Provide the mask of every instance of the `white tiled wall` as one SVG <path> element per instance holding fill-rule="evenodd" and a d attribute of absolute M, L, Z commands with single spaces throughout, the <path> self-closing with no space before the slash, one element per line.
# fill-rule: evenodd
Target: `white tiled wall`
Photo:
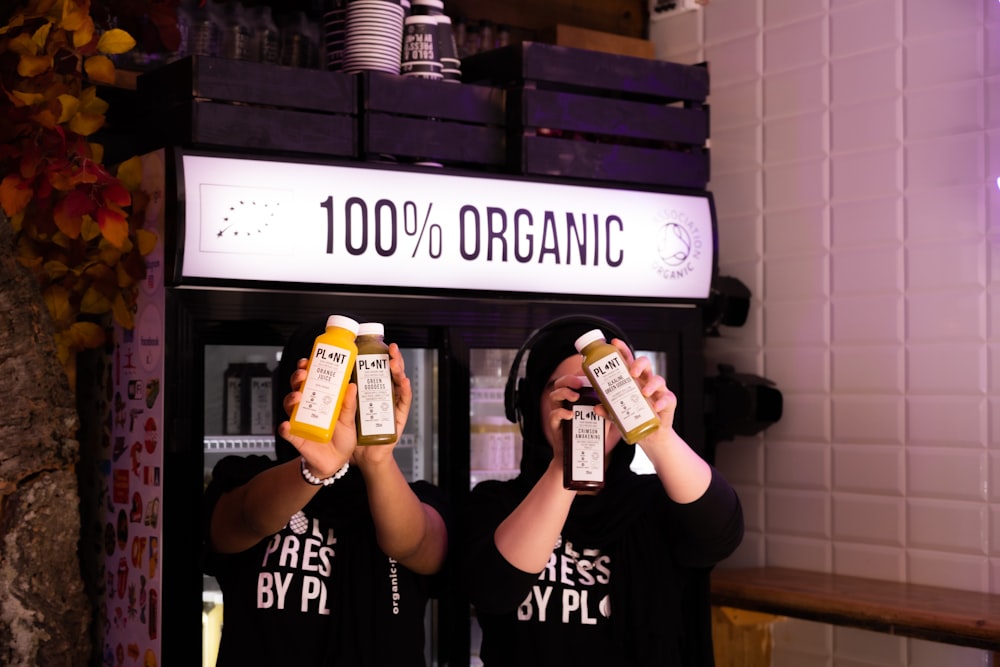
<path fill-rule="evenodd" d="M 737 487 L 746 506 L 747 536 L 742 548 L 723 566 L 776 565 L 1000 593 L 1000 112 L 1000 3 L 996 0 L 713 0 L 702 10 L 651 23 L 651 35 L 661 59 L 710 63 L 712 179 L 719 219 L 720 272 L 744 281 L 755 295 L 748 323 L 708 341 L 709 376 L 721 361 L 773 380 L 784 395 L 784 417 L 760 436 L 719 444 L 716 462 Z M 992 657 L 982 651 L 789 619 L 777 626 L 773 666 L 988 666 Z"/>

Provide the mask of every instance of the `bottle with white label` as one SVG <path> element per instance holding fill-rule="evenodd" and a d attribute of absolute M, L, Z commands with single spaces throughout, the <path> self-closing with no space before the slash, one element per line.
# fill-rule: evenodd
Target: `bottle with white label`
<path fill-rule="evenodd" d="M 354 378 L 358 388 L 358 406 L 356 417 L 358 445 L 377 445 L 394 443 L 397 438 L 395 419 L 393 385 L 389 362 L 388 346 L 384 341 L 384 324 L 370 322 L 360 324 L 356 342 L 358 350 Z"/>
<path fill-rule="evenodd" d="M 318 442 L 328 442 L 332 438 L 345 394 L 353 372 L 357 353 L 355 341 L 359 326 L 358 322 L 346 316 L 332 315 L 327 320 L 325 332 L 316 338 L 307 367 L 307 376 L 302 388 L 302 400 L 294 407 L 290 420 L 291 434 Z"/>
<path fill-rule="evenodd" d="M 576 401 L 564 401 L 563 407 L 573 412 L 573 419 L 562 422 L 563 450 L 563 477 L 564 487 L 571 490 L 596 491 L 603 488 L 605 480 L 605 419 L 597 414 L 595 408 L 601 401 L 588 378 L 583 377 L 581 387 L 577 389 L 579 397 Z"/>
<path fill-rule="evenodd" d="M 273 412 L 272 383 L 272 371 L 268 368 L 265 355 L 248 355 L 245 369 L 244 388 L 247 424 L 243 432 L 255 435 L 264 435 L 273 433 L 274 427 L 272 416 Z"/>
<path fill-rule="evenodd" d="M 642 394 L 637 382 L 630 374 L 625 360 L 617 348 L 608 342 L 600 329 L 594 329 L 582 335 L 575 342 L 575 347 L 583 356 L 583 368 L 601 399 L 602 403 L 621 433 L 625 443 L 633 444 L 659 428 L 660 423 L 649 402 Z"/>
<path fill-rule="evenodd" d="M 223 434 L 238 435 L 244 433 L 243 409 L 243 381 L 245 364 L 241 362 L 233 362 L 228 365 L 223 377 Z"/>

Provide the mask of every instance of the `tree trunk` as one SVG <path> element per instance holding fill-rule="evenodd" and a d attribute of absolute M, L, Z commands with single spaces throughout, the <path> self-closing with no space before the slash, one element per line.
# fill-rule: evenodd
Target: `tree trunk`
<path fill-rule="evenodd" d="M 75 469 L 80 450 L 76 437 L 79 422 L 74 397 L 56 354 L 52 325 L 35 279 L 14 259 L 13 234 L 9 221 L 0 214 L 0 407 L 0 534 L 0 666 L 13 667 L 43 665 L 82 667 L 89 660 L 91 607 L 84 592 L 79 555 L 80 520 L 78 483 Z"/>

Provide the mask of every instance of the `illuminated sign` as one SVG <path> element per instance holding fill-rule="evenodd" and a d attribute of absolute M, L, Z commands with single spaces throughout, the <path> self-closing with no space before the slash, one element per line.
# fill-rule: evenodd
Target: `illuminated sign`
<path fill-rule="evenodd" d="M 708 296 L 716 256 L 710 194 L 684 195 L 521 180 L 215 156 L 183 155 L 184 236 L 181 271 L 182 278 L 354 285 L 698 300 Z"/>

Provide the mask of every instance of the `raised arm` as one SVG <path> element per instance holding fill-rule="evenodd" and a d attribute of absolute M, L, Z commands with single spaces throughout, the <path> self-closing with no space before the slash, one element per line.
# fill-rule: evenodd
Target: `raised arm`
<path fill-rule="evenodd" d="M 291 516 L 304 507 L 322 487 L 310 484 L 303 478 L 300 458 L 264 470 L 245 484 L 220 495 L 212 515 L 209 530 L 211 549 L 221 553 L 236 553 L 246 549 L 283 528 Z M 287 420 L 279 426 L 279 434 L 293 444 L 304 459 L 308 471 L 317 478 L 325 478 L 334 475 L 347 463 L 356 444 L 354 420 L 356 404 L 356 386 L 351 384 L 348 388 L 332 441 L 325 443 L 314 442 L 290 435 Z M 287 414 L 302 397 L 297 389 L 304 381 L 306 360 L 302 359 L 290 380 L 293 390 L 286 396 L 283 403 Z"/>
<path fill-rule="evenodd" d="M 677 398 L 667 386 L 663 377 L 653 373 L 650 361 L 645 357 L 633 358 L 628 346 L 617 338 L 613 342 L 630 364 L 630 372 L 637 380 L 643 394 L 651 401 L 654 411 L 658 415 L 661 427 L 637 443 L 650 460 L 668 496 L 676 503 L 687 504 L 701 498 L 707 490 L 712 480 L 711 468 L 673 428 L 674 415 L 677 405 Z"/>
<path fill-rule="evenodd" d="M 394 444 L 363 446 L 354 449 L 354 459 L 364 475 L 367 489 L 370 510 L 375 523 L 376 535 L 380 547 L 386 554 L 417 573 L 428 574 L 439 571 L 448 552 L 448 536 L 446 524 L 437 510 L 419 500 L 400 469 L 393 454 Z M 412 399 L 412 387 L 405 373 L 404 361 L 397 345 L 393 343 L 389 345 L 390 367 L 394 385 L 396 432 L 402 433 L 407 421 Z"/>

